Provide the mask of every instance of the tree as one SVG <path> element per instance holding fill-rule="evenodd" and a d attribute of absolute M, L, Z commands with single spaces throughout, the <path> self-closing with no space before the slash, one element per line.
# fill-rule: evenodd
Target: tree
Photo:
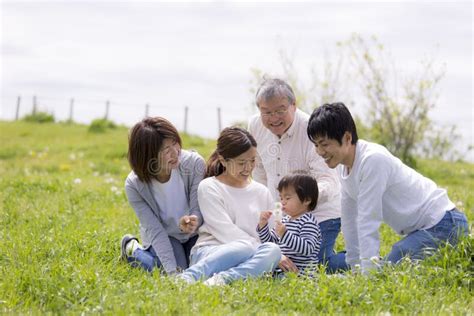
<path fill-rule="evenodd" d="M 420 73 L 399 81 L 399 71 L 391 66 L 393 61 L 380 42 L 373 36 L 369 41 L 356 34 L 345 41 L 337 43 L 338 51 L 336 64 L 326 61 L 320 73 L 313 65 L 309 88 L 305 87 L 298 75 L 294 62 L 284 51 L 280 51 L 280 60 L 283 71 L 283 76 L 293 87 L 299 104 L 305 104 L 304 110 L 309 112 L 322 104 L 343 101 L 345 95 L 353 93 L 359 96 L 357 102 L 368 105 L 364 118 L 356 117 L 361 136 L 384 145 L 395 155 L 413 167 L 416 163 L 415 156 L 421 154 L 431 158 L 445 158 L 450 154 L 453 159 L 453 142 L 460 137 L 455 132 L 455 128 L 440 128 L 430 118 L 429 113 L 435 106 L 438 97 L 437 92 L 438 85 L 445 73 L 444 69 L 431 60 L 422 61 Z M 253 68 L 253 76 L 261 80 L 263 71 Z M 344 102 L 348 107 L 352 107 L 356 102 Z M 350 96 L 348 100 L 356 100 Z"/>

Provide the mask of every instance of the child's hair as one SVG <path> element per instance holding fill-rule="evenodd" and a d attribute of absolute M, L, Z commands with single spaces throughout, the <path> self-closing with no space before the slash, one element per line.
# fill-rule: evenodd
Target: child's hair
<path fill-rule="evenodd" d="M 238 127 L 230 127 L 223 129 L 217 141 L 217 145 L 216 149 L 212 154 L 207 163 L 206 173 L 205 177 L 217 176 L 223 173 L 225 169 L 221 162 L 218 160 L 219 155 L 225 159 L 234 158 L 244 153 L 252 147 L 256 147 L 257 144 L 254 138 L 249 132 L 242 128 Z"/>
<path fill-rule="evenodd" d="M 334 103 L 330 104 L 325 104 L 314 110 L 308 122 L 307 133 L 310 140 L 314 143 L 316 137 L 325 137 L 336 140 L 341 144 L 345 132 L 351 133 L 352 137 L 351 144 L 356 144 L 358 137 L 355 123 L 350 112 L 343 103 Z"/>
<path fill-rule="evenodd" d="M 311 211 L 316 207 L 319 194 L 318 185 L 316 179 L 308 173 L 302 170 L 298 170 L 290 174 L 283 177 L 280 181 L 277 188 L 280 193 L 284 189 L 289 187 L 293 187 L 298 197 L 301 202 L 307 201 L 309 200 L 308 210 Z"/>
<path fill-rule="evenodd" d="M 130 165 L 132 169 L 141 181 L 145 182 L 149 182 L 156 176 L 156 172 L 153 172 L 154 169 L 152 165 L 157 162 L 159 156 L 159 152 L 165 139 L 172 139 L 181 146 L 182 144 L 181 139 L 176 128 L 167 120 L 161 117 L 148 117 L 135 124 L 135 125 L 130 131 L 129 136 L 128 159 Z"/>

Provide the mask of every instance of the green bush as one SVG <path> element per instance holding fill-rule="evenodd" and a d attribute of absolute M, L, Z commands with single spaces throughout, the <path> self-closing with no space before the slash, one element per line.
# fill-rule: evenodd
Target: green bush
<path fill-rule="evenodd" d="M 115 129 L 117 126 L 114 122 L 106 119 L 96 119 L 94 120 L 93 120 L 89 126 L 89 127 L 88 131 L 94 133 L 103 133 L 107 131 L 107 129 Z"/>
<path fill-rule="evenodd" d="M 54 115 L 50 114 L 46 112 L 37 112 L 25 116 L 24 115 L 23 120 L 29 122 L 43 123 L 47 123 L 54 122 L 55 120 Z"/>

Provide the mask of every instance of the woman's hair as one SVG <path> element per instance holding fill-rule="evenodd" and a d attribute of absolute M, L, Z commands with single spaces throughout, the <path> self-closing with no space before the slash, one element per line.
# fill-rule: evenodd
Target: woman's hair
<path fill-rule="evenodd" d="M 159 152 L 165 139 L 171 139 L 178 143 L 181 147 L 182 144 L 181 139 L 176 128 L 167 120 L 161 117 L 147 117 L 136 124 L 130 131 L 129 136 L 128 159 L 130 165 L 132 169 L 141 181 L 145 182 L 149 182 L 156 177 L 158 169 L 156 165 L 158 162 Z"/>
<path fill-rule="evenodd" d="M 225 159 L 234 158 L 244 153 L 252 147 L 256 147 L 257 144 L 254 138 L 249 132 L 242 128 L 238 127 L 230 127 L 223 129 L 217 141 L 217 147 L 208 160 L 207 165 L 206 173 L 205 177 L 217 176 L 223 173 L 225 169 L 221 162 L 219 160 L 219 155 Z"/>
<path fill-rule="evenodd" d="M 284 176 L 280 181 L 277 188 L 280 193 L 284 188 L 292 187 L 295 191 L 299 199 L 302 203 L 309 200 L 308 211 L 312 210 L 316 207 L 319 194 L 317 180 L 307 172 L 300 170 L 296 170 L 291 174 Z"/>

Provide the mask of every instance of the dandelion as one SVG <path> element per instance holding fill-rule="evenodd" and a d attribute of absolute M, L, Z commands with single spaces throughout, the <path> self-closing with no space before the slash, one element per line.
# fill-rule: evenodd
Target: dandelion
<path fill-rule="evenodd" d="M 68 164 L 60 164 L 59 169 L 61 171 L 69 171 L 71 168 L 72 167 Z"/>
<path fill-rule="evenodd" d="M 77 178 L 73 180 L 73 183 L 75 184 L 79 184 L 83 181 L 79 178 Z"/>

